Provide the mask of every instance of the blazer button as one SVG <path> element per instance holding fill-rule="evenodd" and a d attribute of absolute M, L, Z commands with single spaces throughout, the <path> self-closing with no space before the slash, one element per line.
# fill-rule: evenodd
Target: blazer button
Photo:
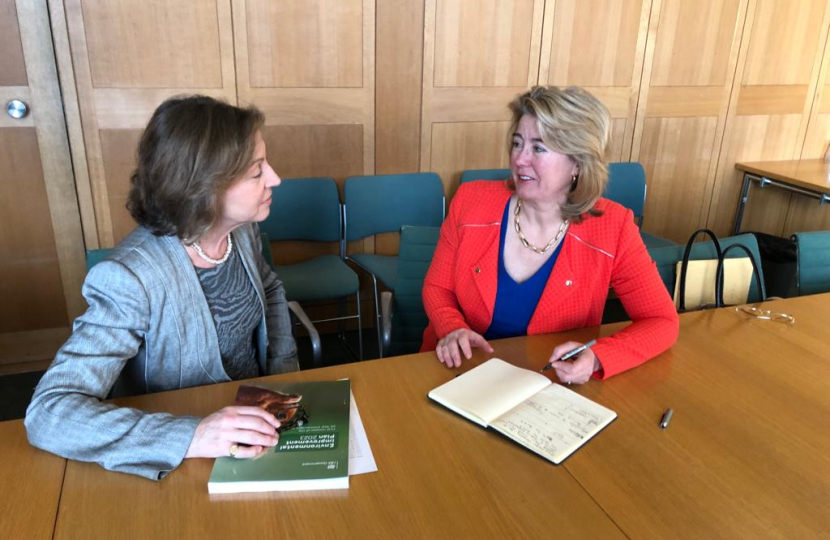
<path fill-rule="evenodd" d="M 572 281 L 570 280 L 566 280 L 565 285 L 566 287 L 570 287 L 572 285 Z"/>
<path fill-rule="evenodd" d="M 478 274 L 480 274 L 481 270 L 480 267 L 476 267 L 475 269 L 475 273 Z"/>

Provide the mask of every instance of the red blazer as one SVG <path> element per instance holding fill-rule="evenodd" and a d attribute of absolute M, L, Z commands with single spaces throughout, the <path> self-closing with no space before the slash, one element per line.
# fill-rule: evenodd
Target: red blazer
<path fill-rule="evenodd" d="M 616 292 L 633 323 L 610 337 L 600 338 L 592 349 L 602 363 L 603 370 L 594 374 L 598 379 L 606 378 L 639 365 L 669 348 L 677 339 L 679 322 L 675 307 L 643 243 L 631 211 L 611 201 L 600 199 L 594 207 L 604 213 L 599 217 L 587 216 L 582 223 L 570 225 L 559 255 L 528 327 L 528 334 L 554 333 L 579 328 L 599 325 L 610 286 Z M 500 228 L 504 208 L 512 194 L 502 182 L 483 181 L 463 184 L 453 199 L 448 217 L 442 225 L 440 239 L 424 283 L 423 294 L 424 306 L 430 322 L 423 336 L 422 351 L 434 350 L 439 338 L 458 328 L 468 328 L 483 335 L 491 323 L 496 298 L 497 286 Z"/>

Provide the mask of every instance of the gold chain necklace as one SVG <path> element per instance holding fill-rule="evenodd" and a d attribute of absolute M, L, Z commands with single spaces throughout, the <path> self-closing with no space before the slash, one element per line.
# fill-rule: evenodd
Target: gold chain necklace
<path fill-rule="evenodd" d="M 522 206 L 522 200 L 518 197 L 514 213 L 514 227 L 523 246 L 533 251 L 538 254 L 544 254 L 553 246 L 557 244 L 562 237 L 569 224 L 569 220 L 564 220 L 560 227 L 558 232 L 555 237 L 551 239 L 545 247 L 541 249 L 528 242 L 521 230 L 520 222 L 519 218 Z"/>

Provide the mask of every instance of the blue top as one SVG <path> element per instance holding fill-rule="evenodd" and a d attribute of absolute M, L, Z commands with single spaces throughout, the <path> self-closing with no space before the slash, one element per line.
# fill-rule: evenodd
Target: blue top
<path fill-rule="evenodd" d="M 564 242 L 560 242 L 549 259 L 529 279 L 519 284 L 507 273 L 504 262 L 504 251 L 506 232 L 508 227 L 510 200 L 508 200 L 504 212 L 500 233 L 499 266 L 498 270 L 497 293 L 492 322 L 484 336 L 486 340 L 526 335 L 528 326 L 539 301 L 560 251 L 561 247 Z"/>

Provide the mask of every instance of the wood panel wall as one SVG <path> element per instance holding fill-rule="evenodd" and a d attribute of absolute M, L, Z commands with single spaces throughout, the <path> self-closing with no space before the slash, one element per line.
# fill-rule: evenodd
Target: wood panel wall
<path fill-rule="evenodd" d="M 830 98 L 826 98 L 828 2 L 824 0 L 398 0 L 377 3 L 369 0 L 188 0 L 111 1 L 65 0 L 54 16 L 64 17 L 71 53 L 70 71 L 77 94 L 79 118 L 68 127 L 82 126 L 83 139 L 73 141 L 73 155 L 85 158 L 77 172 L 87 245 L 111 246 L 133 226 L 123 207 L 135 141 L 153 108 L 169 95 L 200 92 L 238 103 L 256 103 L 267 115 L 266 139 L 277 169 L 284 177 L 330 175 L 340 183 L 349 175 L 418 171 L 438 171 L 451 198 L 463 169 L 506 167 L 507 102 L 534 84 L 583 85 L 605 102 L 614 117 L 609 160 L 642 162 L 647 170 L 649 189 L 644 226 L 651 233 L 681 241 L 696 227 L 707 225 L 726 235 L 734 216 L 740 179 L 733 166 L 737 160 L 780 159 L 823 156 L 830 133 Z M 830 217 L 800 198 L 770 191 L 748 206 L 745 227 L 779 234 L 824 227 Z M 353 249 L 396 249 L 395 242 L 368 241 Z M 291 259 L 304 256 L 303 246 L 289 249 Z"/>
<path fill-rule="evenodd" d="M 49 0 L 68 119 L 86 244 L 91 247 L 114 245 L 133 225 L 123 206 L 137 138 L 155 106 L 170 95 L 198 92 L 261 107 L 267 116 L 265 135 L 273 166 L 285 177 L 329 175 L 341 183 L 348 175 L 421 171 L 438 172 L 450 198 L 464 169 L 506 167 L 508 101 L 535 84 L 583 85 L 605 102 L 614 117 L 610 160 L 643 162 L 649 185 L 644 229 L 681 243 L 695 227 L 709 226 L 726 236 L 734 218 L 740 179 L 734 168 L 735 161 L 822 156 L 830 139 L 830 61 L 828 0 L 308 0 L 145 0 Z M 768 189 L 748 206 L 743 228 L 781 234 L 830 227 L 830 212 L 811 201 Z M 277 261 L 289 263 L 336 248 L 289 243 L 277 247 Z M 398 242 L 388 235 L 349 246 L 351 251 L 395 252 Z M 63 28 L 70 51 L 60 46 Z"/>
<path fill-rule="evenodd" d="M 782 2 L 774 0 L 758 0 L 749 3 L 730 103 L 709 212 L 708 225 L 720 234 L 728 234 L 734 219 L 740 185 L 740 175 L 733 169 L 736 161 L 746 161 L 797 159 L 801 157 L 827 38 L 828 22 L 828 3 L 824 0 L 800 0 L 796 2 Z M 752 203 L 747 205 L 742 230 L 757 230 L 783 236 L 797 231 L 786 227 L 792 203 L 799 207 L 804 203 L 785 191 L 765 190 L 762 196 L 752 197 Z M 816 220 L 824 209 L 816 205 L 806 213 Z"/>
<path fill-rule="evenodd" d="M 828 21 L 826 0 L 556 0 L 515 2 L 450 0 L 425 0 L 420 169 L 439 172 L 451 197 L 463 169 L 505 167 L 506 104 L 518 93 L 535 84 L 583 85 L 607 104 L 614 121 L 609 157 L 613 161 L 641 161 L 646 168 L 649 188 L 643 228 L 649 232 L 682 243 L 694 229 L 709 225 L 722 235 L 729 234 L 736 210 L 740 176 L 734 169 L 735 161 L 813 157 L 823 154 L 830 136 L 830 99 L 821 99 L 827 72 L 826 50 Z M 811 201 L 769 190 L 761 197 L 754 197 L 743 228 L 787 236 L 797 230 L 826 229 L 830 216 Z"/>

